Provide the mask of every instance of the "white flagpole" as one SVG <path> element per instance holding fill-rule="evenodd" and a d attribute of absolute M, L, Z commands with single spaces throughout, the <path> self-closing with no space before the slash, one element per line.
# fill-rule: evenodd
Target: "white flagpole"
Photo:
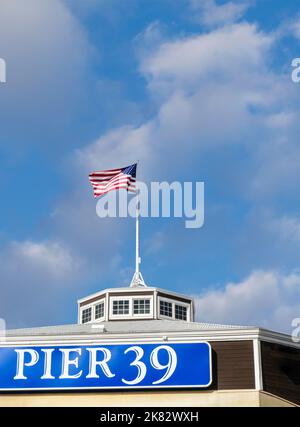
<path fill-rule="evenodd" d="M 141 259 L 139 253 L 139 231 L 140 209 L 140 191 L 137 185 L 136 207 L 136 253 L 135 272 L 133 278 L 131 282 L 130 287 L 136 287 L 141 286 L 145 287 L 147 286 L 144 281 L 143 277 L 140 271 L 140 267 Z"/>
<path fill-rule="evenodd" d="M 140 204 L 139 193 L 139 189 L 137 193 L 136 213 L 136 266 L 135 273 L 136 277 L 139 277 L 140 269 L 140 264 L 139 247 L 139 221 L 140 211 L 140 207 L 139 202 Z"/>

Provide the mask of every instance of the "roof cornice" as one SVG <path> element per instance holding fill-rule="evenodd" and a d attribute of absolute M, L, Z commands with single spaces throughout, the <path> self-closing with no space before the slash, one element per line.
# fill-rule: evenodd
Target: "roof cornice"
<path fill-rule="evenodd" d="M 121 292 L 125 294 L 129 294 L 137 292 L 144 293 L 157 291 L 162 293 L 172 295 L 170 296 L 175 296 L 188 300 L 193 301 L 193 298 L 186 295 L 165 289 L 164 289 L 157 287 L 152 287 L 148 286 L 150 287 L 127 287 L 111 288 L 107 288 L 103 290 L 99 291 L 95 293 L 79 299 L 77 301 L 78 304 L 82 303 L 94 298 L 100 297 L 108 293 L 111 294 L 115 293 L 119 293 Z"/>
<path fill-rule="evenodd" d="M 97 332 L 91 333 L 72 333 L 57 335 L 45 335 L 19 336 L 8 336 L 5 341 L 0 342 L 0 346 L 13 345 L 39 345 L 94 344 L 101 343 L 105 344 L 120 342 L 130 342 L 177 341 L 191 341 L 195 340 L 204 341 L 239 341 L 259 339 L 261 341 L 265 341 L 282 345 L 289 346 L 300 349 L 300 343 L 294 343 L 289 335 L 274 332 L 263 329 L 256 328 L 250 329 L 239 329 L 227 328 L 229 329 L 209 330 L 209 329 L 190 331 L 170 331 L 152 332 L 110 333 L 106 332 L 102 333 Z"/>

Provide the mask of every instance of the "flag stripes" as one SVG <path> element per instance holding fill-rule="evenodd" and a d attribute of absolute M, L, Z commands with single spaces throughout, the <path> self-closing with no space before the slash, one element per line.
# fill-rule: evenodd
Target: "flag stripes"
<path fill-rule="evenodd" d="M 94 191 L 94 198 L 99 197 L 106 193 L 113 190 L 124 189 L 131 193 L 136 191 L 135 181 L 136 183 L 136 164 L 134 164 L 123 168 L 106 170 L 97 172 L 93 172 L 89 175 L 89 179 Z"/>

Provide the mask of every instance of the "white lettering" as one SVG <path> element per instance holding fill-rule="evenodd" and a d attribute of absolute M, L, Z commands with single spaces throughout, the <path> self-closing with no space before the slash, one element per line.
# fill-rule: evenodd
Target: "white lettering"
<path fill-rule="evenodd" d="M 17 370 L 16 374 L 14 378 L 16 380 L 22 380 L 22 379 L 26 380 L 27 378 L 24 374 L 24 366 L 29 366 L 27 367 L 33 366 L 38 362 L 39 358 L 38 352 L 32 349 L 15 349 L 15 353 L 16 352 L 18 356 L 17 363 Z M 30 355 L 30 360 L 27 362 L 25 362 L 25 355 L 26 353 Z"/>
<path fill-rule="evenodd" d="M 111 358 L 111 351 L 105 348 L 86 348 L 89 353 L 89 374 L 85 377 L 88 378 L 99 378 L 99 375 L 97 373 L 97 365 L 98 367 L 99 365 L 106 377 L 111 378 L 115 376 L 110 370 L 108 365 L 107 363 Z M 102 361 L 97 360 L 97 353 L 101 351 L 102 352 L 104 356 Z"/>
<path fill-rule="evenodd" d="M 52 354 L 54 350 L 55 349 L 42 349 L 41 351 L 45 353 L 44 368 L 44 373 L 41 379 L 53 379 L 56 378 L 52 375 L 51 374 L 51 370 Z"/>
<path fill-rule="evenodd" d="M 132 380 L 128 381 L 129 380 L 122 379 L 122 382 L 129 385 L 135 385 L 139 383 L 145 378 L 147 371 L 146 365 L 142 362 L 139 360 L 143 357 L 144 353 L 144 350 L 140 347 L 136 346 L 132 346 L 132 347 L 126 349 L 124 353 L 125 354 L 126 354 L 131 351 L 133 351 L 136 355 L 136 356 L 135 360 L 131 363 L 130 362 L 130 366 L 136 366 L 138 370 L 138 374 L 136 378 Z"/>
<path fill-rule="evenodd" d="M 87 347 L 70 348 L 40 348 L 37 350 L 30 348 L 19 348 L 14 350 L 17 355 L 17 363 L 16 374 L 13 380 L 28 380 L 25 368 L 33 367 L 38 364 L 37 368 L 28 370 L 36 376 L 41 369 L 40 380 L 69 379 L 79 379 L 84 373 L 85 379 L 97 379 L 101 377 L 112 378 L 117 375 L 111 371 L 110 364 L 112 357 L 112 353 L 110 349 L 103 347 L 92 347 L 86 348 Z M 122 383 L 132 386 L 139 384 L 144 380 L 147 374 L 149 361 L 154 370 L 162 371 L 161 376 L 158 380 L 152 382 L 153 386 L 166 382 L 175 372 L 177 365 L 177 355 L 175 350 L 169 345 L 160 345 L 154 348 L 150 354 L 150 360 L 143 361 L 144 356 L 144 350 L 141 346 L 134 345 L 125 349 L 124 354 L 134 353 L 127 362 L 131 368 L 125 371 L 129 373 L 126 376 L 134 379 L 121 379 Z M 296 328 L 293 334 L 293 340 L 299 339 L 300 319 L 294 319 L 293 325 Z M 61 358 L 53 357 L 56 351 L 61 353 Z M 60 376 L 55 375 L 57 368 L 60 368 Z M 51 365 L 55 362 L 60 364 L 60 367 Z M 87 358 L 84 356 L 88 356 L 88 367 L 85 362 Z M 121 353 L 115 356 L 121 357 Z M 127 363 L 124 359 L 122 363 Z"/>
<path fill-rule="evenodd" d="M 72 365 L 78 368 L 78 364 L 79 360 L 77 355 L 73 360 L 70 360 L 70 353 L 78 353 L 78 355 L 81 355 L 82 348 L 72 348 L 70 349 L 59 349 L 62 353 L 63 357 L 62 366 L 62 372 L 59 378 L 62 379 L 74 379 L 79 378 L 82 374 L 82 370 L 75 374 L 71 375 L 69 372 L 69 367 Z"/>
<path fill-rule="evenodd" d="M 153 382 L 152 384 L 159 384 L 163 382 L 164 382 L 171 377 L 175 370 L 177 365 L 177 356 L 175 350 L 169 346 L 163 345 L 156 348 L 151 352 L 150 359 L 151 364 L 154 368 L 159 370 L 166 369 L 167 369 L 164 375 L 161 379 L 158 380 Z M 159 362 L 158 357 L 158 353 L 162 350 L 163 350 L 167 351 L 168 355 L 168 360 L 167 364 L 163 365 Z"/>

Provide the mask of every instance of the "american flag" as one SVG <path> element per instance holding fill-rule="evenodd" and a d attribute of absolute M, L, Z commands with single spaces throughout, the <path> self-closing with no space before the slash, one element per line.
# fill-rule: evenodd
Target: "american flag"
<path fill-rule="evenodd" d="M 93 172 L 89 175 L 89 179 L 92 185 L 94 192 L 95 198 L 99 197 L 108 192 L 112 190 L 124 189 L 130 192 L 135 192 L 136 190 L 135 181 L 136 183 L 136 173 L 137 163 L 129 166 L 118 169 L 113 169 Z"/>

